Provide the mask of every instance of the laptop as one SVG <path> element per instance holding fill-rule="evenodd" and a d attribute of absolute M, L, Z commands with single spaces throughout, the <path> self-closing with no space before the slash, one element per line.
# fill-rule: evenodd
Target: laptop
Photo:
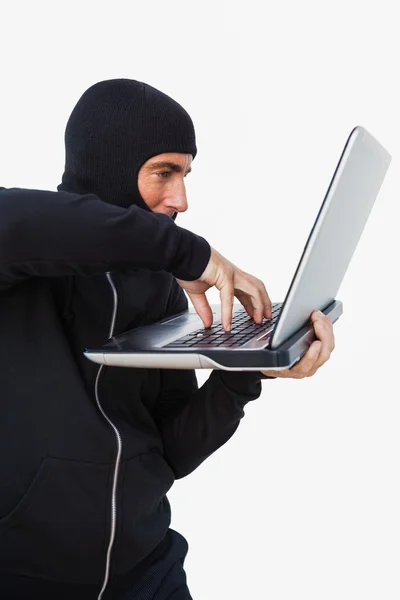
<path fill-rule="evenodd" d="M 181 369 L 217 369 L 239 371 L 280 370 L 290 368 L 301 359 L 316 338 L 310 317 L 313 310 L 320 309 L 334 324 L 343 313 L 343 304 L 336 296 L 384 179 L 392 157 L 381 144 L 363 127 L 357 126 L 350 133 L 306 243 L 284 301 L 272 303 L 272 319 L 265 319 L 258 325 L 239 303 L 234 303 L 231 331 L 227 334 L 221 325 L 221 305 L 211 305 L 213 313 L 213 326 L 206 329 L 193 307 L 153 324 L 142 326 L 110 338 L 101 348 L 85 348 L 85 356 L 96 363 L 121 367 Z"/>

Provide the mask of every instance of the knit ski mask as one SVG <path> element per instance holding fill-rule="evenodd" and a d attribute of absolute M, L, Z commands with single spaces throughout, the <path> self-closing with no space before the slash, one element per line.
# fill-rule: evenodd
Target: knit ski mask
<path fill-rule="evenodd" d="M 126 208 L 133 204 L 147 210 L 151 210 L 141 197 L 138 187 L 138 173 L 142 165 L 151 157 L 167 152 L 190 153 L 194 158 L 197 153 L 194 126 L 188 113 L 173 99 L 147 84 L 129 79 L 114 79 L 96 83 L 85 91 L 74 108 L 67 123 L 65 134 L 66 159 L 62 182 L 56 189 L 84 194 L 93 193 L 99 196 L 103 201 Z"/>

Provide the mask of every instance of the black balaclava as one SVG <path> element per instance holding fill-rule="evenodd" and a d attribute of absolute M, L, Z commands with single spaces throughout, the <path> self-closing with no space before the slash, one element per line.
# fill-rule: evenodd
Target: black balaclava
<path fill-rule="evenodd" d="M 190 116 L 176 101 L 148 84 L 129 79 L 113 79 L 96 83 L 85 91 L 74 108 L 67 123 L 65 134 L 66 159 L 62 182 L 56 190 L 83 194 L 92 192 L 105 202 L 127 208 L 133 204 L 137 205 L 146 210 L 150 210 L 140 195 L 138 187 L 138 173 L 141 167 L 149 158 L 165 152 L 191 153 L 194 159 L 197 152 L 194 127 Z"/>

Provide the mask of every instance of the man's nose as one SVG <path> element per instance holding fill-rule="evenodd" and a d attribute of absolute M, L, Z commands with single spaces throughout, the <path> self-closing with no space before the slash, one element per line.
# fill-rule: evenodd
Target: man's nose
<path fill-rule="evenodd" d="M 178 212 L 183 212 L 187 210 L 188 206 L 185 184 L 183 180 L 178 180 L 172 191 L 172 193 L 168 203 Z"/>

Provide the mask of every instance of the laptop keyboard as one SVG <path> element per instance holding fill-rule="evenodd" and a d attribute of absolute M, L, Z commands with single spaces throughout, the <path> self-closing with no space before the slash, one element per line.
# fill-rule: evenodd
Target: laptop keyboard
<path fill-rule="evenodd" d="M 221 322 L 216 322 L 209 329 L 200 328 L 183 337 L 179 338 L 164 346 L 164 348 L 184 348 L 201 347 L 206 348 L 227 347 L 240 347 L 258 335 L 269 330 L 275 325 L 282 307 L 282 303 L 274 303 L 272 306 L 272 319 L 263 318 L 262 324 L 257 324 L 248 314 L 244 308 L 236 312 L 232 318 L 231 325 L 231 330 L 228 334 L 223 328 Z"/>

